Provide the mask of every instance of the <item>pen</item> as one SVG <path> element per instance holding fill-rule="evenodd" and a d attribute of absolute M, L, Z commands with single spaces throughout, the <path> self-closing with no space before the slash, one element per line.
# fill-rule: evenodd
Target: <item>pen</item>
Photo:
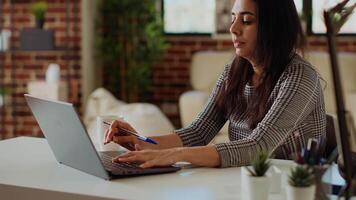
<path fill-rule="evenodd" d="M 135 136 L 139 139 L 145 142 L 147 142 L 153 144 L 158 144 L 157 142 L 147 137 L 140 135 L 137 134 L 131 131 L 126 129 L 121 128 L 119 129 L 124 131 L 124 132 Z M 103 123 L 110 126 L 111 124 L 105 121 L 103 121 Z"/>

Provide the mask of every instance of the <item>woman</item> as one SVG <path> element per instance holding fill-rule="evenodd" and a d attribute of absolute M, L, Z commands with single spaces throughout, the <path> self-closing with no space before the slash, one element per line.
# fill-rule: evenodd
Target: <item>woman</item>
<path fill-rule="evenodd" d="M 304 39 L 299 20 L 293 0 L 236 0 L 232 9 L 232 20 L 230 30 L 234 47 L 236 51 L 236 56 L 232 63 L 226 66 L 215 87 L 205 108 L 190 126 L 176 131 L 170 135 L 154 137 L 159 145 L 153 145 L 140 141 L 135 137 L 120 133 L 120 128 L 134 130 L 129 124 L 121 120 L 115 121 L 107 132 L 105 143 L 113 141 L 132 150 L 114 159 L 115 162 L 142 162 L 141 167 L 145 168 L 149 167 L 171 165 L 178 161 L 186 161 L 198 166 L 213 167 L 225 167 L 246 165 L 250 163 L 257 151 L 261 149 L 273 154 L 279 158 L 289 158 L 292 153 L 297 151 L 306 146 L 308 138 L 315 138 L 320 141 L 325 137 L 325 131 L 326 123 L 323 96 L 318 75 L 311 65 L 295 53 L 303 47 Z M 229 134 L 230 142 L 213 145 L 207 145 L 222 127 L 227 120 L 229 120 Z"/>

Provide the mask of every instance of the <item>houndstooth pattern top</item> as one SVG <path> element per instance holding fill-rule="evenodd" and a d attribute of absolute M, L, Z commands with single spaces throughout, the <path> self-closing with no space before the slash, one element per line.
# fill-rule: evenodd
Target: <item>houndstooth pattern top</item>
<path fill-rule="evenodd" d="M 206 145 L 214 138 L 225 123 L 229 119 L 229 142 L 222 143 L 214 145 L 219 155 L 222 167 L 240 166 L 249 164 L 258 150 L 262 149 L 272 153 L 279 158 L 291 159 L 291 154 L 306 146 L 309 138 L 314 138 L 321 142 L 324 141 L 326 133 L 326 119 L 324 99 L 320 82 L 320 77 L 311 64 L 296 54 L 280 77 L 270 95 L 268 102 L 271 106 L 264 118 L 257 125 L 253 130 L 249 128 L 243 113 L 235 112 L 228 116 L 224 115 L 217 105 L 217 96 L 222 90 L 223 82 L 227 80 L 228 74 L 230 70 L 231 64 L 226 65 L 215 86 L 204 109 L 200 112 L 194 121 L 187 127 L 175 131 L 181 138 L 184 146 L 197 146 Z M 246 84 L 244 93 L 246 100 L 250 101 L 255 88 Z"/>

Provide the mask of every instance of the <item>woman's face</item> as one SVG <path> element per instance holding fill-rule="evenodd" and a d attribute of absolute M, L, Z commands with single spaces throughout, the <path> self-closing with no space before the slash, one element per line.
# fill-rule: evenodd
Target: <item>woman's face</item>
<path fill-rule="evenodd" d="M 236 0 L 232 9 L 232 21 L 231 25 L 230 30 L 232 37 L 233 44 L 236 50 L 236 54 L 249 60 L 254 60 L 254 51 L 256 46 L 257 34 L 257 23 L 258 23 L 256 3 L 252 0 Z"/>

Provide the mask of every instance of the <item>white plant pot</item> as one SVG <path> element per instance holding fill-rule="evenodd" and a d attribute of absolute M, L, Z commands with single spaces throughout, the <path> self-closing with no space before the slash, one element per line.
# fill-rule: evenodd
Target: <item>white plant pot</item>
<path fill-rule="evenodd" d="M 314 200 L 315 198 L 315 185 L 314 185 L 307 187 L 295 187 L 288 184 L 286 188 L 286 190 L 287 200 Z"/>
<path fill-rule="evenodd" d="M 10 42 L 11 32 L 10 30 L 5 30 L 5 29 L 1 31 L 0 32 L 0 51 L 5 51 L 9 50 L 10 46 Z"/>
<path fill-rule="evenodd" d="M 0 96 L 0 107 L 2 107 L 4 103 L 3 101 L 3 97 L 1 93 Z"/>
<path fill-rule="evenodd" d="M 245 177 L 246 183 L 246 199 L 249 200 L 267 200 L 268 198 L 269 191 L 270 187 L 270 176 L 256 177 L 248 175 Z"/>
<path fill-rule="evenodd" d="M 46 82 L 49 83 L 58 83 L 60 79 L 60 67 L 59 65 L 55 63 L 52 63 L 48 65 L 48 68 L 46 72 Z"/>

